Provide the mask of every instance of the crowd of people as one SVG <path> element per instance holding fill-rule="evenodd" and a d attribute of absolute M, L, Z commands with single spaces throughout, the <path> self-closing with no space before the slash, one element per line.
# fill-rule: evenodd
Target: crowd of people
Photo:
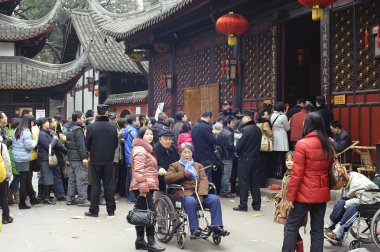
<path fill-rule="evenodd" d="M 55 201 L 66 201 L 67 205 L 90 207 L 85 216 L 99 217 L 99 204 L 105 204 L 108 215 L 113 216 L 116 210 L 115 194 L 125 198 L 130 203 L 141 209 L 153 208 L 153 201 L 166 192 L 166 183 L 178 183 L 183 185 L 186 193 L 184 207 L 187 214 L 192 235 L 200 234 L 195 211 L 196 201 L 193 182 L 197 181 L 200 200 L 211 210 L 213 231 L 219 234 L 225 234 L 219 198 L 234 198 L 238 193 L 241 201 L 232 210 L 247 212 L 249 191 L 252 197 L 251 206 L 255 212 L 261 209 L 260 187 L 267 187 L 267 178 L 284 178 L 282 191 L 276 199 L 276 207 L 285 208 L 276 210 L 276 221 L 285 224 L 285 237 L 283 251 L 294 251 L 296 242 L 299 237 L 298 228 L 304 224 L 306 214 L 310 212 L 312 235 L 311 251 L 319 251 L 323 243 L 323 219 L 327 203 L 330 199 L 328 177 L 328 169 L 336 152 L 340 152 L 351 145 L 351 139 L 338 121 L 333 121 L 332 113 L 327 108 L 323 97 L 316 97 L 316 105 L 299 98 L 296 106 L 289 110 L 280 101 L 273 106 L 265 104 L 261 109 L 240 111 L 232 108 L 232 102 L 227 100 L 222 102 L 223 110 L 214 118 L 212 112 L 204 111 L 196 123 L 192 123 L 183 111 L 176 112 L 174 120 L 164 112 L 159 113 L 157 119 L 143 116 L 128 115 L 121 119 L 104 104 L 98 104 L 96 117 L 93 111 L 81 112 L 76 110 L 66 123 L 59 116 L 35 119 L 30 111 L 24 111 L 21 117 L 13 117 L 9 124 L 6 114 L 0 111 L 1 157 L 6 173 L 0 180 L 0 201 L 3 212 L 2 224 L 12 223 L 13 219 L 10 215 L 8 204 L 18 204 L 19 209 L 28 209 L 37 204 L 56 204 Z M 154 240 L 154 227 L 136 226 L 136 248 L 154 251 L 164 251 Z M 208 181 L 216 185 L 218 197 L 208 194 Z M 38 173 L 38 192 L 33 189 L 32 182 L 33 171 Z M 50 164 L 53 156 L 58 160 L 57 165 Z M 330 235 L 333 229 L 329 225 Z"/>

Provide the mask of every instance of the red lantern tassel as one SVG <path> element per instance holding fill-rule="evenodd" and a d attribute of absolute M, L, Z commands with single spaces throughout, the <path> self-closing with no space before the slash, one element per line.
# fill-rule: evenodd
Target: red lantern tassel
<path fill-rule="evenodd" d="M 364 37 L 365 49 L 368 49 L 369 43 L 369 36 L 367 28 L 365 31 Z"/>
<path fill-rule="evenodd" d="M 380 48 L 380 28 L 378 27 L 380 27 L 378 24 L 377 29 L 377 47 Z"/>

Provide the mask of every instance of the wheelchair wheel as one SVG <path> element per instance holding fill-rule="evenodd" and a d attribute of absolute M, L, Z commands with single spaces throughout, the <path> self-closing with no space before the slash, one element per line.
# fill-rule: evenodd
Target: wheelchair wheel
<path fill-rule="evenodd" d="M 177 214 L 171 201 L 166 195 L 162 195 L 156 201 L 155 200 L 154 207 L 156 214 L 155 234 L 158 240 L 164 243 L 165 243 L 169 242 L 172 238 L 175 232 L 174 228 L 176 217 Z"/>
<path fill-rule="evenodd" d="M 212 240 L 213 238 L 213 242 L 215 245 L 219 245 L 221 241 L 222 237 L 218 235 L 213 235 Z"/>
<path fill-rule="evenodd" d="M 371 230 L 370 230 L 373 241 L 378 248 L 380 249 L 380 208 L 375 214 L 372 219 L 371 224 Z"/>
<path fill-rule="evenodd" d="M 371 235 L 369 231 L 370 227 L 370 223 L 368 220 L 368 219 L 363 218 L 359 218 L 359 219 L 355 221 L 353 225 L 351 226 L 350 231 L 351 235 L 356 239 L 361 242 L 367 244 L 373 243 Z M 359 233 L 357 232 L 358 230 L 358 225 L 359 227 Z"/>
<path fill-rule="evenodd" d="M 185 234 L 184 233 L 180 234 L 177 238 L 177 243 L 179 248 L 182 249 L 184 248 L 186 240 Z"/>
<path fill-rule="evenodd" d="M 349 249 L 352 250 L 359 248 L 360 248 L 360 241 L 356 240 L 352 240 L 354 241 L 351 241 L 349 245 Z"/>

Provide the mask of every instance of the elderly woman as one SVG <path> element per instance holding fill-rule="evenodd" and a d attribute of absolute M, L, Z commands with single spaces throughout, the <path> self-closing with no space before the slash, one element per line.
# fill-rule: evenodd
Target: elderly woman
<path fill-rule="evenodd" d="M 193 236 L 199 236 L 203 233 L 199 226 L 197 212 L 197 206 L 198 202 L 195 193 L 196 188 L 200 199 L 201 203 L 210 209 L 211 215 L 211 222 L 212 228 L 215 234 L 224 235 L 228 233 L 223 228 L 221 207 L 219 197 L 212 194 L 208 194 L 208 179 L 202 165 L 193 161 L 193 157 L 194 149 L 192 145 L 188 143 L 182 143 L 180 150 L 181 157 L 179 161 L 170 165 L 164 180 L 168 185 L 173 183 L 178 184 L 185 188 L 183 192 L 178 190 L 174 192 L 174 195 L 184 196 L 184 208 L 189 220 L 190 231 Z M 196 179 L 198 183 L 198 189 L 196 186 Z"/>

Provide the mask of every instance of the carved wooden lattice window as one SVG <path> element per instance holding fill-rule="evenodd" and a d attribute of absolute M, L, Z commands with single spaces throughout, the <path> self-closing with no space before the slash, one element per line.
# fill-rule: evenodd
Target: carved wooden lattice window
<path fill-rule="evenodd" d="M 367 1 L 367 2 L 341 10 L 336 11 L 332 14 L 333 24 L 332 51 L 332 92 L 343 92 L 361 90 L 380 89 L 379 79 L 380 77 L 379 65 L 379 61 L 375 59 L 373 49 L 374 45 L 371 30 L 376 24 L 376 17 L 377 1 Z M 369 35 L 368 48 L 365 45 L 365 35 L 366 29 Z M 356 15 L 354 19 L 353 7 L 355 10 Z M 354 35 L 354 28 L 356 33 Z"/>
<path fill-rule="evenodd" d="M 163 102 L 165 103 L 165 106 L 167 106 L 172 103 L 171 102 L 170 92 L 167 91 L 164 83 L 160 82 L 160 79 L 162 74 L 166 74 L 170 72 L 170 66 L 169 61 L 165 61 L 167 62 L 155 62 L 153 65 L 153 75 L 154 95 L 154 107 L 156 108 L 158 104 L 158 103 Z"/>
<path fill-rule="evenodd" d="M 272 35 L 275 36 L 275 34 L 272 34 L 272 29 L 267 31 L 259 34 L 258 37 L 258 50 L 257 54 L 258 58 L 257 63 L 258 63 L 257 82 L 256 86 L 257 92 L 257 98 L 268 98 L 273 96 L 273 89 L 275 84 L 272 80 L 272 71 L 274 66 L 272 64 L 273 59 L 272 48 Z"/>
<path fill-rule="evenodd" d="M 233 96 L 232 91 L 232 87 L 230 82 L 226 81 L 225 74 L 223 77 L 222 68 L 223 61 L 225 65 L 225 60 L 232 57 L 232 47 L 228 46 L 226 45 L 228 44 L 222 44 L 215 47 L 215 81 L 219 83 L 220 93 L 220 99 L 223 100 L 232 100 Z"/>
<path fill-rule="evenodd" d="M 176 58 L 177 66 L 177 100 L 179 105 L 183 105 L 184 103 L 184 98 L 183 96 L 184 88 L 190 85 L 191 83 L 190 70 L 191 60 L 190 55 L 183 55 L 185 56 L 180 56 Z"/>
<path fill-rule="evenodd" d="M 369 1 L 361 5 L 356 6 L 356 18 L 357 48 L 357 75 L 356 90 L 376 89 L 380 89 L 379 80 L 380 75 L 379 66 L 379 60 L 374 58 L 374 52 L 373 47 L 375 46 L 373 42 L 372 29 L 377 24 L 376 19 L 376 11 L 378 8 L 378 1 Z M 365 33 L 367 30 L 369 37 L 368 42 L 368 46 L 366 49 L 365 42 Z"/>
<path fill-rule="evenodd" d="M 257 82 L 257 65 L 256 52 L 257 40 L 256 35 L 255 35 L 245 39 L 245 49 L 244 47 L 245 52 L 244 73 L 244 99 L 252 99 L 256 97 L 258 97 L 259 91 L 255 86 Z"/>
<path fill-rule="evenodd" d="M 195 58 L 195 72 L 194 81 L 195 85 L 201 85 L 208 84 L 210 81 L 210 48 L 203 50 L 195 52 L 194 56 Z"/>

